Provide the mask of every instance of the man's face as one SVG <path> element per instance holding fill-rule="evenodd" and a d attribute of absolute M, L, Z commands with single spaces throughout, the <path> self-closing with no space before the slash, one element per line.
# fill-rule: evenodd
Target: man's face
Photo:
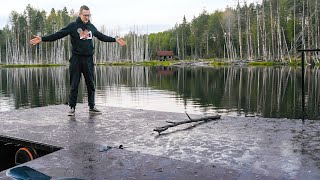
<path fill-rule="evenodd" d="M 89 20 L 91 16 L 90 11 L 91 10 L 82 10 L 81 14 L 80 12 L 80 17 L 81 19 L 84 24 L 88 23 Z"/>

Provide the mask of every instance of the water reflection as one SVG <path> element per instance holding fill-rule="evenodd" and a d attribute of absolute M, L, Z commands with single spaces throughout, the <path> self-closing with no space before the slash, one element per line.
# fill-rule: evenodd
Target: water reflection
<path fill-rule="evenodd" d="M 0 101 L 1 99 L 0 111 L 4 111 L 10 109 L 25 108 L 43 106 L 51 104 L 58 104 L 64 101 L 67 93 L 66 89 L 68 88 L 65 80 L 68 75 L 65 68 L 9 68 L 5 69 L 0 69 Z"/>
<path fill-rule="evenodd" d="M 242 116 L 256 116 L 282 118 L 301 118 L 301 69 L 289 67 L 247 68 L 239 67 L 205 68 L 145 67 L 140 66 L 132 67 L 109 67 L 97 66 L 96 71 L 96 104 L 102 106 L 111 106 L 128 107 L 166 111 L 196 113 L 219 113 L 223 115 Z M 67 100 L 69 88 L 68 67 L 59 67 L 57 68 L 16 68 L 0 69 L 0 111 L 6 111 L 12 109 L 44 106 L 52 104 L 62 104 Z M 307 69 L 305 76 L 306 100 L 306 117 L 310 119 L 319 119 L 319 102 L 320 94 L 318 81 L 319 77 L 319 69 Z M 78 102 L 87 102 L 87 96 L 84 83 L 80 83 Z"/>

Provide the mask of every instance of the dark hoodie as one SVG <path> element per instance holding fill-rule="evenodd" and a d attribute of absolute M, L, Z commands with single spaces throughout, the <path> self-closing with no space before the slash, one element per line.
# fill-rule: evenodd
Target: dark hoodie
<path fill-rule="evenodd" d="M 89 56 L 94 54 L 94 49 L 92 40 L 93 36 L 97 37 L 100 40 L 106 42 L 115 42 L 116 40 L 115 38 L 107 36 L 98 31 L 94 25 L 90 23 L 90 21 L 86 24 L 85 24 L 81 21 L 80 17 L 78 17 L 75 22 L 73 22 L 68 25 L 62 29 L 55 33 L 47 36 L 42 37 L 42 41 L 46 42 L 50 41 L 54 41 L 58 39 L 60 39 L 68 35 L 72 36 L 71 37 L 72 51 L 72 53 L 79 55 L 82 55 Z"/>

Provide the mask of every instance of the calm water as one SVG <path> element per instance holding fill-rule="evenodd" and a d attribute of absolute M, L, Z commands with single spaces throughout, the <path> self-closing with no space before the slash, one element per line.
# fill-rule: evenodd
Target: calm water
<path fill-rule="evenodd" d="M 175 68 L 153 67 L 111 67 L 97 66 L 96 71 L 96 104 L 100 106 L 111 106 L 136 108 L 176 112 L 184 112 L 200 114 L 218 114 L 233 116 L 252 116 L 282 118 L 301 118 L 301 69 L 289 67 L 274 67 L 260 68 L 252 67 L 248 68 L 234 67 L 212 68 Z M 30 108 L 64 103 L 67 99 L 69 89 L 68 70 L 66 66 L 56 68 L 6 68 L 0 69 L 0 112 L 23 108 Z M 319 83 L 319 69 L 307 69 L 305 76 L 306 99 L 306 117 L 310 119 L 320 119 L 319 104 L 320 98 Z M 87 103 L 87 95 L 85 86 L 82 78 L 79 91 L 78 103 Z"/>

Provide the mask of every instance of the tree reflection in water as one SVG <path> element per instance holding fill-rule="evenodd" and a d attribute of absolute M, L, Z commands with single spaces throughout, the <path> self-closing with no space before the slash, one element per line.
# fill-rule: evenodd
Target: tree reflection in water
<path fill-rule="evenodd" d="M 200 67 L 187 67 L 183 68 L 173 67 L 150 67 L 136 66 L 128 67 L 96 66 L 96 93 L 97 105 L 104 106 L 116 106 L 178 112 L 199 113 L 218 113 L 223 115 L 240 116 L 255 116 L 277 118 L 301 118 L 301 69 L 292 67 L 222 67 L 218 68 Z M 64 66 L 54 68 L 6 68 L 0 69 L 0 111 L 6 111 L 12 109 L 36 107 L 63 103 L 68 99 L 69 83 L 68 69 Z M 319 88 L 319 68 L 306 69 L 305 77 L 306 103 L 306 119 L 319 119 L 320 115 L 319 106 L 320 93 Z M 79 89 L 78 102 L 86 102 L 87 96 L 83 81 Z"/>

